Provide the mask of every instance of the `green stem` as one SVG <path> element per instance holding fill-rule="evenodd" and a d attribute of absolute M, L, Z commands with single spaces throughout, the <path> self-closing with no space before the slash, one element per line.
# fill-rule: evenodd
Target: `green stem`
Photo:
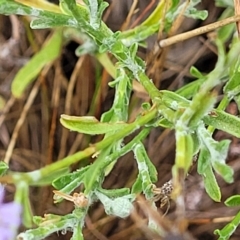
<path fill-rule="evenodd" d="M 122 130 L 114 135 L 114 141 L 117 141 L 128 135 L 141 127 L 150 121 L 156 116 L 157 112 L 156 108 L 153 108 L 153 109 L 143 116 L 139 118 L 134 122 L 128 125 Z M 97 151 L 101 150 L 106 147 L 113 143 L 113 136 L 109 136 L 111 137 L 107 138 L 100 142 L 94 145 Z"/>
<path fill-rule="evenodd" d="M 137 143 L 143 140 L 149 133 L 151 129 L 152 128 L 144 128 L 139 134 L 126 145 L 119 151 L 117 152 L 115 152 L 108 157 L 105 162 L 104 167 L 106 167 L 118 158 L 122 156 L 131 151 L 136 143 Z"/>
<path fill-rule="evenodd" d="M 153 119 L 157 115 L 157 111 L 154 107 L 152 110 L 147 113 L 143 116 L 138 118 L 135 122 L 131 123 L 125 128 L 121 131 L 117 132 L 114 136 L 110 136 L 102 141 L 72 155 L 62 159 L 50 165 L 46 166 L 41 169 L 27 173 L 12 173 L 12 175 L 7 175 L 1 178 L 0 177 L 0 181 L 9 183 L 18 182 L 21 180 L 25 181 L 31 185 L 32 185 L 48 175 L 52 172 L 68 167 L 72 164 L 79 162 L 79 161 L 92 155 L 97 152 L 102 150 L 112 144 L 113 140 L 117 141 L 121 139 L 130 134 Z"/>
<path fill-rule="evenodd" d="M 138 79 L 139 81 L 148 93 L 153 102 L 154 103 L 158 104 L 160 101 L 160 96 L 159 91 L 153 83 L 152 80 L 150 80 L 144 72 L 139 72 L 138 77 Z"/>

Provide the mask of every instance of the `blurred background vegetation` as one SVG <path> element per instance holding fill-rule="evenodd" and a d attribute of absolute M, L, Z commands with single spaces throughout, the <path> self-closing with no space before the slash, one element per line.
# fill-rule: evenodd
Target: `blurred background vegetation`
<path fill-rule="evenodd" d="M 0 117 L 0 156 L 3 160 L 11 138 L 16 138 L 16 144 L 11 157 L 10 166 L 11 170 L 24 172 L 38 169 L 55 161 L 87 147 L 91 143 L 99 141 L 101 136 L 92 137 L 76 133 L 63 128 L 59 122 L 60 114 L 64 113 L 77 116 L 88 115 L 94 115 L 99 119 L 102 113 L 109 109 L 112 103 L 114 95 L 114 90 L 108 86 L 111 77 L 94 56 L 86 55 L 79 58 L 75 56 L 75 50 L 81 43 L 77 39 L 73 39 L 63 45 L 61 56 L 52 65 L 46 66 L 38 77 L 36 82 L 32 84 L 20 99 L 11 98 L 11 83 L 18 70 L 27 63 L 31 56 L 40 50 L 45 41 L 51 34 L 51 30 L 33 30 L 29 28 L 30 18 L 21 16 L 4 16 L 0 15 L 0 108 L 5 107 Z M 211 34 L 205 34 L 174 45 L 161 51 L 156 44 L 157 36 L 152 36 L 147 43 L 147 48 L 140 48 L 138 55 L 147 62 L 147 74 L 159 89 L 175 90 L 192 80 L 188 69 L 193 65 L 204 73 L 208 73 L 214 68 L 217 58 L 217 54 L 215 46 L 211 44 Z M 236 214 L 237 209 L 226 209 L 223 203 L 215 203 L 206 194 L 201 178 L 196 172 L 196 166 L 193 166 L 186 181 L 186 208 L 187 217 L 190 223 L 189 231 L 197 239 L 214 239 L 218 238 L 213 234 L 214 229 L 223 227 L 229 219 L 225 218 Z M 87 218 L 84 234 L 86 240 L 113 240 L 126 239 L 139 240 L 148 239 L 147 234 L 140 231 L 143 217 L 140 212 L 135 221 L 131 218 L 121 219 L 106 215 L 101 204 L 95 203 L 91 208 Z M 127 0 L 112 0 L 104 15 L 104 20 L 113 31 L 129 29 L 143 21 L 152 12 L 158 1 L 154 0 L 150 1 L 144 0 L 133 1 Z M 144 144 L 150 158 L 157 168 L 159 175 L 157 186 L 161 186 L 171 178 L 171 168 L 174 162 L 175 150 L 174 132 L 169 129 L 165 130 L 158 128 L 151 132 Z M 65 201 L 57 205 L 53 204 L 52 194 L 53 187 L 43 187 L 39 188 L 31 187 L 30 196 L 34 215 L 43 215 L 48 212 L 63 214 L 70 212 L 73 207 L 72 203 Z M 240 163 L 239 165 L 240 148 L 238 139 L 218 130 L 214 135 L 216 140 L 227 139 L 232 140 L 227 162 L 235 170 L 235 184 L 227 185 L 220 177 L 218 181 L 222 191 L 223 201 L 231 195 L 240 193 Z M 118 162 L 104 183 L 105 188 L 118 188 L 126 186 L 131 186 L 137 174 L 137 168 L 133 155 L 129 153 Z M 203 0 L 197 8 L 208 10 L 209 16 L 205 21 L 184 18 L 177 28 L 175 34 L 187 31 L 217 21 L 224 8 L 216 7 L 214 1 Z M 142 86 L 135 81 L 130 106 L 130 121 L 134 119 L 139 112 L 143 102 L 149 100 L 148 96 Z M 70 235 L 58 232 L 47 239 L 69 239 Z M 234 102 L 229 104 L 227 111 L 234 115 L 238 115 L 237 107 Z M 21 115 L 23 120 L 21 128 L 13 134 L 14 128 Z M 7 186 L 9 199 L 14 191 L 14 186 Z M 231 239 L 239 239 L 240 231 L 236 230 Z M 91 163 L 94 159 L 87 159 L 81 162 L 81 166 Z M 175 206 L 172 202 L 168 214 L 170 219 Z M 134 136 L 130 135 L 126 141 Z M 57 4 L 59 1 L 50 1 Z M 133 12 L 133 4 L 136 4 Z M 166 209 L 158 210 L 164 212 Z"/>

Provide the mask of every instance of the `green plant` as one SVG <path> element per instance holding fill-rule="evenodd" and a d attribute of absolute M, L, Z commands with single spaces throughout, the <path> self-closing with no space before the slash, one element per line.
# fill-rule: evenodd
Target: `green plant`
<path fill-rule="evenodd" d="M 102 14 L 107 6 L 106 2 L 99 0 L 84 0 L 85 5 L 76 4 L 75 0 L 60 0 L 60 11 L 46 10 L 24 5 L 10 0 L 0 0 L 0 13 L 32 16 L 31 27 L 35 29 L 52 28 L 56 29 L 46 45 L 17 74 L 12 85 L 12 94 L 16 97 L 20 97 L 26 88 L 34 79 L 45 65 L 53 61 L 59 54 L 61 46 L 65 40 L 64 32 L 70 28 L 84 36 L 85 44 L 81 45 L 75 52 L 79 55 L 90 53 L 108 59 L 106 52 L 110 52 L 118 61 L 115 66 L 108 65 L 107 69 L 114 78 L 110 85 L 115 88 L 115 97 L 111 109 L 103 114 L 100 121 L 92 117 L 83 116 L 77 117 L 66 115 L 62 115 L 60 119 L 61 124 L 67 129 L 90 135 L 104 134 L 103 140 L 83 150 L 33 172 L 24 173 L 12 172 L 2 177 L 0 181 L 15 184 L 17 188 L 15 200 L 23 205 L 24 225 L 31 226 L 31 218 L 28 197 L 28 186 L 37 186 L 51 184 L 55 187 L 55 201 L 59 202 L 66 198 L 76 204 L 73 212 L 63 216 L 48 214 L 43 218 L 34 216 L 34 222 L 38 227 L 20 234 L 18 238 L 29 239 L 42 239 L 54 232 L 69 230 L 73 231 L 72 239 L 83 239 L 82 231 L 85 217 L 91 204 L 99 200 L 104 206 L 106 213 L 115 215 L 123 218 L 129 215 L 133 207 L 132 203 L 139 193 L 143 193 L 148 200 L 154 199 L 154 184 L 157 180 L 157 171 L 148 156 L 142 142 L 153 128 L 160 127 L 175 129 L 176 145 L 176 154 L 175 163 L 172 169 L 172 177 L 173 191 L 171 196 L 179 209 L 182 196 L 183 182 L 187 175 L 195 155 L 199 153 L 198 162 L 198 172 L 203 178 L 206 191 L 213 200 L 221 201 L 221 192 L 215 177 L 215 172 L 221 176 L 227 183 L 233 183 L 233 171 L 225 162 L 230 141 L 226 140 L 218 142 L 212 138 L 212 134 L 215 129 L 219 129 L 240 138 L 240 119 L 223 111 L 232 99 L 239 105 L 239 95 L 240 43 L 236 35 L 232 39 L 230 50 L 225 50 L 224 44 L 233 35 L 233 27 L 229 25 L 218 30 L 214 42 L 218 50 L 218 61 L 213 71 L 205 76 L 195 68 L 191 67 L 191 74 L 197 79 L 175 92 L 164 90 L 159 91 L 145 73 L 145 62 L 137 56 L 138 44 L 143 44 L 145 39 L 157 32 L 161 26 L 167 33 L 172 23 L 179 13 L 183 12 L 186 16 L 204 19 L 207 15 L 206 11 L 198 11 L 194 6 L 201 1 L 192 0 L 186 8 L 176 0 L 171 1 L 171 5 L 166 7 L 163 0 L 158 5 L 150 17 L 140 25 L 129 31 L 113 33 L 102 21 Z M 110 190 L 101 188 L 106 175 L 111 171 L 115 162 L 122 156 L 133 150 L 138 167 L 138 176 L 131 189 L 125 188 Z M 133 122 L 128 123 L 128 110 L 133 78 L 137 80 L 145 89 L 151 99 L 151 104 L 144 104 L 142 110 Z M 93 155 L 98 155 L 93 164 L 82 168 L 74 172 L 69 172 L 69 166 Z M 214 108 L 217 102 L 217 94 L 215 87 L 224 83 L 224 96 L 220 103 Z M 138 135 L 123 147 L 123 138 L 140 129 Z M 220 235 L 220 239 L 227 239 L 232 231 L 229 226 L 223 235 L 221 231 L 215 231 Z M 69 195 L 80 185 L 84 186 L 83 194 Z M 234 229 L 240 223 L 236 215 L 237 221 L 233 223 Z M 164 23 L 159 17 L 164 15 L 167 10 Z"/>

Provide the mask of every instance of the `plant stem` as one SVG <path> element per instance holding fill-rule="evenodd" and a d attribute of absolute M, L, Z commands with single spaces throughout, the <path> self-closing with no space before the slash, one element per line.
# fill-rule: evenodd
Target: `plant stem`
<path fill-rule="evenodd" d="M 113 136 L 110 136 L 102 141 L 74 154 L 64 158 L 50 165 L 45 166 L 41 169 L 27 173 L 12 173 L 11 175 L 7 175 L 0 178 L 0 182 L 5 182 L 10 183 L 22 181 L 25 181 L 32 185 L 47 176 L 51 173 L 64 168 L 68 167 L 72 164 L 76 163 L 92 155 L 97 152 L 102 150 L 110 145 L 113 141 L 117 141 L 125 137 L 149 122 L 156 116 L 157 112 L 157 108 L 152 108 L 149 112 L 142 116 L 138 118 L 135 122 L 131 123 L 122 130 L 117 133 Z"/>
<path fill-rule="evenodd" d="M 238 16 L 233 16 L 216 22 L 187 32 L 171 37 L 167 39 L 161 40 L 159 43 L 160 47 L 166 47 L 174 44 L 188 39 L 205 33 L 209 32 L 221 27 L 232 23 L 237 22 L 240 20 L 240 15 L 236 15 Z"/>

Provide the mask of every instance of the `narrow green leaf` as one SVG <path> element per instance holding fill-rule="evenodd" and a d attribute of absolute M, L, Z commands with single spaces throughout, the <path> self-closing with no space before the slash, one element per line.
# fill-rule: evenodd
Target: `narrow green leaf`
<path fill-rule="evenodd" d="M 206 10 L 198 10 L 195 8 L 191 9 L 188 9 L 190 10 L 186 12 L 185 15 L 185 16 L 195 19 L 199 19 L 204 20 L 206 19 L 208 15 L 208 11 Z"/>
<path fill-rule="evenodd" d="M 225 200 L 225 202 L 224 202 L 226 206 L 231 207 L 240 206 L 240 195 L 234 195 Z"/>
<path fill-rule="evenodd" d="M 234 2 L 233 1 L 225 0 L 215 0 L 215 2 L 216 6 L 221 7 L 225 7 L 223 8 L 228 7 L 234 8 Z"/>
<path fill-rule="evenodd" d="M 138 157 L 140 157 L 140 154 L 141 156 L 144 160 L 148 168 L 149 175 L 152 182 L 154 183 L 156 182 L 158 178 L 157 177 L 158 174 L 156 168 L 149 158 L 145 149 L 144 145 L 142 143 L 138 143 L 143 145 L 142 146 L 141 150 L 139 148 L 138 151 L 141 151 L 141 152 L 142 153 L 138 152 Z"/>
<path fill-rule="evenodd" d="M 142 180 L 140 172 L 137 177 L 137 178 L 132 186 L 131 193 L 136 195 L 142 192 L 143 191 L 142 184 Z"/>
<path fill-rule="evenodd" d="M 88 1 L 90 0 L 84 0 L 88 8 L 89 12 L 89 20 L 90 24 L 93 28 L 94 29 L 98 29 L 100 26 L 102 15 L 103 12 L 109 4 L 106 2 L 102 0 L 94 0 Z"/>
<path fill-rule="evenodd" d="M 159 126 L 165 128 L 173 129 L 174 128 L 174 124 L 165 118 L 164 118 L 160 119 L 160 121 L 158 123 Z"/>
<path fill-rule="evenodd" d="M 0 0 L 0 14 L 4 14 L 8 15 L 12 14 L 27 15 L 31 15 L 34 9 L 33 7 L 26 6 L 22 4 L 16 2 L 12 0 Z M 44 10 L 39 10 L 39 9 L 34 13 L 38 15 Z"/>
<path fill-rule="evenodd" d="M 37 76 L 45 65 L 50 63 L 54 60 L 59 56 L 61 50 L 62 40 L 62 31 L 60 30 L 56 30 L 49 40 L 46 43 L 40 51 L 34 55 L 24 67 L 22 67 L 15 77 L 14 79 L 11 87 L 12 93 L 15 97 L 21 97 L 21 96 L 26 88 Z"/>
<path fill-rule="evenodd" d="M 204 116 L 211 110 L 213 109 L 213 106 L 216 100 L 216 94 L 214 93 L 206 94 L 208 93 L 201 95 L 199 93 L 199 96 L 198 101 L 194 101 L 191 103 L 189 108 L 196 112 L 194 112 L 194 113 L 189 120 L 189 127 L 196 127 Z M 188 110 L 187 108 L 186 113 Z M 204 103 L 204 104 L 201 103 L 205 102 Z"/>
<path fill-rule="evenodd" d="M 137 26 L 134 28 L 121 33 L 121 37 L 122 41 L 126 46 L 130 46 L 134 43 L 139 42 L 144 40 L 148 37 L 154 34 L 159 28 L 160 21 L 163 16 L 164 13 L 165 15 L 166 7 L 166 6 L 164 2 L 160 1 L 154 10 L 151 14 L 142 24 Z M 171 6 L 167 7 L 168 8 Z"/>
<path fill-rule="evenodd" d="M 211 110 L 212 110 L 216 97 L 214 92 L 210 92 L 211 90 L 217 82 L 215 83 L 214 84 L 214 80 L 216 76 L 215 70 L 209 74 L 207 79 L 201 87 L 197 94 L 193 97 L 193 99 L 186 108 L 179 120 L 180 121 L 182 122 L 178 125 L 180 125 L 188 127 L 192 127 L 193 129 L 197 127 L 203 117 Z M 222 62 L 219 59 L 218 62 Z"/>
<path fill-rule="evenodd" d="M 185 108 L 189 106 L 190 102 L 190 101 L 186 99 L 186 98 L 182 96 L 177 93 L 171 91 L 165 90 L 160 90 L 159 92 L 159 96 L 164 104 L 168 107 L 174 110 L 177 110 L 179 108 Z"/>
<path fill-rule="evenodd" d="M 92 135 L 103 134 L 113 131 L 119 131 L 125 128 L 128 124 L 126 123 L 121 122 L 117 123 L 104 123 L 100 122 L 94 117 L 87 116 L 83 117 L 70 116 L 68 115 L 62 114 L 61 117 L 60 121 L 63 126 L 70 130 Z"/>
<path fill-rule="evenodd" d="M 98 191 L 107 196 L 110 198 L 113 198 L 122 197 L 122 196 L 130 194 L 130 189 L 128 188 L 112 189 L 106 189 L 100 188 L 96 190 L 98 190 Z"/>
<path fill-rule="evenodd" d="M 201 147 L 201 150 L 198 158 L 197 165 L 197 170 L 199 174 L 203 175 L 205 173 L 205 169 L 207 168 L 210 163 L 210 154 L 207 148 L 205 147 Z"/>
<path fill-rule="evenodd" d="M 227 113 L 221 110 L 212 110 L 208 115 L 203 118 L 204 122 L 208 125 L 210 125 L 217 129 L 221 130 L 239 138 L 240 138 L 240 119 L 237 117 Z"/>
<path fill-rule="evenodd" d="M 83 180 L 85 188 L 85 194 L 88 194 L 96 189 L 100 188 L 101 185 L 105 176 L 105 172 L 108 165 L 118 158 L 118 156 L 114 157 L 109 156 L 110 152 L 112 148 L 113 144 L 111 144 L 103 151 L 102 151 L 98 157 L 90 167 L 84 175 L 84 179 Z"/>
<path fill-rule="evenodd" d="M 196 67 L 192 66 L 190 68 L 190 73 L 192 76 L 197 78 L 200 79 L 202 78 L 203 80 L 204 76 Z"/>
<path fill-rule="evenodd" d="M 52 183 L 52 185 L 55 189 L 59 190 L 63 188 L 70 183 L 76 179 L 79 179 L 84 176 L 84 174 L 88 169 L 91 166 L 87 166 L 82 168 L 81 169 L 71 173 L 66 174 L 61 174 L 60 177 L 55 178 Z"/>
<path fill-rule="evenodd" d="M 150 170 L 155 172 L 152 173 L 150 174 L 149 168 L 146 159 L 146 152 L 144 147 L 142 143 L 140 142 L 138 142 L 134 148 L 133 151 L 134 151 L 134 155 L 136 159 L 138 166 L 139 174 L 141 175 L 140 177 L 142 181 L 142 187 L 143 191 L 146 196 L 147 199 L 149 199 L 153 197 L 152 188 L 152 180 L 156 180 L 156 170 L 154 166 L 152 165 L 153 168 Z M 152 174 L 152 177 L 151 175 Z"/>
<path fill-rule="evenodd" d="M 234 181 L 233 176 L 234 172 L 232 168 L 226 164 L 222 162 L 218 162 L 217 160 L 212 162 L 213 169 L 221 176 L 222 176 L 224 180 L 228 183 L 232 183 Z"/>
<path fill-rule="evenodd" d="M 176 151 L 175 166 L 174 164 L 175 170 L 173 170 L 177 173 L 180 172 L 176 169 L 180 169 L 184 170 L 184 174 L 186 175 L 187 174 L 192 163 L 193 152 L 194 148 L 192 137 L 190 134 L 184 133 L 186 132 L 182 129 L 179 129 L 178 125 L 176 125 L 176 134 L 175 132 L 176 138 Z"/>
<path fill-rule="evenodd" d="M 32 213 L 30 201 L 29 196 L 29 187 L 27 183 L 23 181 L 21 181 L 16 184 L 16 192 L 14 197 L 14 201 L 21 204 L 22 206 L 22 214 L 23 212 L 22 220 L 23 224 L 28 228 L 33 226 L 32 219 L 33 215 Z"/>
<path fill-rule="evenodd" d="M 47 214 L 42 218 L 38 217 L 38 222 L 40 223 L 38 227 L 34 229 L 31 229 L 19 234 L 17 237 L 19 239 L 26 239 L 30 240 L 31 239 L 38 240 L 45 239 L 51 234 L 55 232 L 66 231 L 73 228 L 76 222 L 78 222 L 78 219 L 74 218 L 72 214 L 70 214 L 63 216 L 51 214 Z"/>
<path fill-rule="evenodd" d="M 211 135 L 202 124 L 198 126 L 197 133 L 201 144 L 200 148 L 202 149 L 202 153 L 200 155 L 200 161 L 207 162 L 211 165 L 214 169 L 225 181 L 229 183 L 233 182 L 233 171 L 225 162 L 227 157 L 230 141 L 228 140 L 223 140 L 219 142 L 218 142 L 213 139 L 212 139 Z M 204 166 L 201 162 L 202 169 L 200 166 L 200 162 L 199 165 L 199 169 L 203 174 L 204 170 Z"/>
<path fill-rule="evenodd" d="M 233 98 L 237 104 L 239 111 L 240 109 L 240 57 L 238 57 L 234 65 L 233 63 L 231 67 L 230 66 L 230 70 L 229 74 L 230 78 L 226 85 L 225 84 L 224 91 L 227 95 L 230 100 Z"/>
<path fill-rule="evenodd" d="M 5 162 L 1 161 L 0 162 L 0 176 L 3 176 L 5 174 L 9 167 L 8 166 Z"/>
<path fill-rule="evenodd" d="M 193 98 L 198 91 L 200 87 L 204 82 L 207 79 L 203 78 L 199 78 L 201 79 L 198 79 L 192 82 L 185 85 L 181 88 L 176 91 L 176 93 L 183 97 L 187 99 L 189 99 Z"/>
<path fill-rule="evenodd" d="M 239 78 L 240 76 L 240 58 L 239 56 L 236 60 L 236 61 L 230 68 L 230 78 L 228 82 L 226 84 L 224 88 L 224 92 L 228 94 L 230 97 L 234 97 L 234 94 L 232 94 L 231 91 L 234 93 L 234 89 L 238 87 L 240 82 Z M 239 93 L 239 91 L 235 93 L 235 95 Z"/>
<path fill-rule="evenodd" d="M 214 201 L 219 202 L 221 201 L 221 192 L 217 182 L 214 174 L 210 165 L 209 164 L 206 168 L 205 166 L 205 172 L 203 176 L 204 184 L 206 191 L 208 194 Z"/>
<path fill-rule="evenodd" d="M 38 1 L 37 6 L 39 7 L 34 7 L 37 5 L 30 3 L 25 3 L 30 5 L 25 5 L 15 1 L 11 0 L 0 0 L 0 14 L 9 15 L 11 14 L 22 15 L 30 16 L 40 18 L 51 19 L 57 21 L 65 19 L 66 23 L 69 18 L 69 17 L 61 13 L 61 12 L 57 5 L 44 1 Z"/>
<path fill-rule="evenodd" d="M 233 23 L 234 24 L 229 24 L 218 29 L 217 32 L 217 37 L 223 42 L 225 42 L 229 40 L 232 36 L 235 30 L 235 24 Z M 234 9 L 229 7 L 225 9 L 218 20 L 222 20 L 232 16 L 234 15 Z"/>
<path fill-rule="evenodd" d="M 196 132 L 192 134 L 191 135 L 193 143 L 193 156 L 197 154 L 198 154 L 200 146 L 200 143 L 197 135 Z"/>
<path fill-rule="evenodd" d="M 77 27 L 77 21 L 73 18 L 71 18 L 67 16 L 65 18 L 65 15 L 62 19 L 62 17 L 56 18 L 47 18 L 35 19 L 31 21 L 30 26 L 33 29 L 42 29 L 53 28 L 66 26 L 69 27 Z"/>

